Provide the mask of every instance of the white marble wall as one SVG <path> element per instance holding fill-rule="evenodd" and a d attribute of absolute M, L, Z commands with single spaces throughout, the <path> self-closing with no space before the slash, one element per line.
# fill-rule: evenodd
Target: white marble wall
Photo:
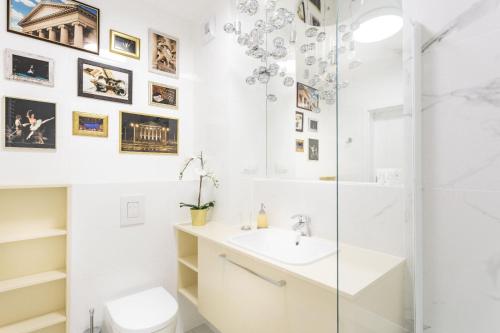
<path fill-rule="evenodd" d="M 340 242 L 402 257 L 407 257 L 408 253 L 405 216 L 404 188 L 400 186 L 382 186 L 375 184 L 363 183 L 341 182 L 338 189 L 339 193 L 339 205 L 338 226 Z M 270 226 L 291 229 L 295 221 L 289 217 L 296 214 L 304 214 L 310 216 L 312 220 L 312 231 L 315 236 L 336 240 L 337 236 L 337 182 L 297 180 L 260 179 L 255 181 L 253 223 L 260 203 L 265 203 Z"/>
<path fill-rule="evenodd" d="M 408 2 L 414 19 L 422 23 L 426 33 L 423 55 L 423 132 L 424 204 L 424 321 L 427 333 L 462 332 L 487 333 L 500 331 L 500 111 L 500 42 L 500 0 L 420 0 Z"/>

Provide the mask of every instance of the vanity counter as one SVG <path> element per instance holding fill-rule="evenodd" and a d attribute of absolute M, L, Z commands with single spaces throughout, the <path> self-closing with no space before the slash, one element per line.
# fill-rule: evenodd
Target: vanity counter
<path fill-rule="evenodd" d="M 249 257 L 261 263 L 315 285 L 333 292 L 339 291 L 342 296 L 348 298 L 355 298 L 366 289 L 382 280 L 392 272 L 402 267 L 406 259 L 341 243 L 338 253 L 307 265 L 289 265 L 254 253 L 241 248 L 228 242 L 228 238 L 248 232 L 241 230 L 239 225 L 231 225 L 215 222 L 209 222 L 205 226 L 195 227 L 190 224 L 179 224 L 174 226 L 179 230 L 199 238 L 209 240 L 233 251 Z M 337 282 L 337 263 L 339 268 L 338 285 Z"/>

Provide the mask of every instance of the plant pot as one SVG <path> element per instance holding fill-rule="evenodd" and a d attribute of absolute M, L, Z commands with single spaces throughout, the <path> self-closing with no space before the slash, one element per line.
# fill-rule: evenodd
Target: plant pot
<path fill-rule="evenodd" d="M 207 218 L 208 209 L 191 209 L 191 213 L 192 223 L 193 226 L 204 226 L 206 223 L 206 216 Z"/>

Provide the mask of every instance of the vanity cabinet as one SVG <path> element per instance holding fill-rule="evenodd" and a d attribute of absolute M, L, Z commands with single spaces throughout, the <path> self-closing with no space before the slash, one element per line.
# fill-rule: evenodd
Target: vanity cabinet
<path fill-rule="evenodd" d="M 277 285 L 270 281 L 279 281 L 284 277 L 276 272 L 270 271 L 246 258 L 224 248 L 210 241 L 200 239 L 199 244 L 199 312 L 222 332 L 258 333 L 287 333 L 286 322 L 286 287 Z"/>
<path fill-rule="evenodd" d="M 194 304 L 205 318 L 222 333 L 337 333 L 337 290 L 331 281 L 336 281 L 336 259 L 313 265 L 288 267 L 239 250 L 226 243 L 228 238 L 241 230 L 214 223 L 205 227 L 177 226 L 179 261 L 179 292 Z M 404 284 L 405 268 L 404 261 L 392 256 L 357 248 L 344 246 L 339 264 L 340 306 L 340 331 L 350 333 L 404 333 Z"/>
<path fill-rule="evenodd" d="M 198 243 L 199 267 L 198 265 L 199 278 L 198 282 L 199 294 L 198 304 L 200 313 L 222 332 L 255 333 L 301 333 L 306 332 L 327 333 L 336 332 L 336 295 L 295 278 L 284 272 L 277 270 L 211 241 L 200 239 Z"/>

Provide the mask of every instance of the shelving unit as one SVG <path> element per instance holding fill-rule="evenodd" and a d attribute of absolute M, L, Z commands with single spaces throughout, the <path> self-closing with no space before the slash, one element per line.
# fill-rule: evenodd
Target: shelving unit
<path fill-rule="evenodd" d="M 198 305 L 198 238 L 181 230 L 177 230 L 178 261 L 178 292 L 191 302 L 196 306 Z"/>
<path fill-rule="evenodd" d="M 26 320 L 10 325 L 0 328 L 0 333 L 29 333 L 38 331 L 42 329 L 51 327 L 66 322 L 65 310 L 61 311 L 53 312 Z"/>
<path fill-rule="evenodd" d="M 37 188 L 0 188 L 0 333 L 63 333 L 67 331 L 66 304 L 66 263 L 67 235 L 67 187 L 39 187 Z"/>

